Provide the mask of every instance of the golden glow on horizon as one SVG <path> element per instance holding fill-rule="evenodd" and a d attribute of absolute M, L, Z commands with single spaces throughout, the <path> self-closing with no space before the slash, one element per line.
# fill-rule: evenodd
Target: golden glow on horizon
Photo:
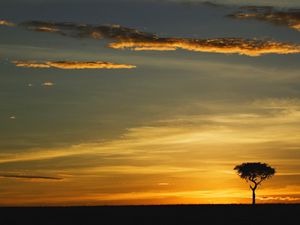
<path fill-rule="evenodd" d="M 257 198 L 259 202 L 300 202 L 300 183 L 292 180 L 299 175 L 298 166 L 300 162 L 297 158 L 285 158 L 294 152 L 294 148 L 300 145 L 300 131 L 297 123 L 300 119 L 300 101 L 296 99 L 264 99 L 245 104 L 258 111 L 252 114 L 235 114 L 179 117 L 164 121 L 158 121 L 157 125 L 130 129 L 120 139 L 104 142 L 84 143 L 64 148 L 49 150 L 41 149 L 16 155 L 12 154 L 1 155 L 0 163 L 31 164 L 40 163 L 54 165 L 62 159 L 67 159 L 72 165 L 81 164 L 84 157 L 84 164 L 80 166 L 47 169 L 48 176 L 62 178 L 59 182 L 44 180 L 48 186 L 43 185 L 43 180 L 39 180 L 40 186 L 32 186 L 33 179 L 17 179 L 6 177 L 0 179 L 9 179 L 17 185 L 11 187 L 17 194 L 13 196 L 8 193 L 3 196 L 1 204 L 5 205 L 34 204 L 61 204 L 65 205 L 88 204 L 94 205 L 101 204 L 150 204 L 229 203 L 250 203 L 251 193 L 247 183 L 240 179 L 233 170 L 234 166 L 244 161 L 265 161 L 276 168 L 278 172 L 273 179 L 264 183 L 257 191 Z M 41 194 L 47 192 L 51 189 L 51 197 L 46 197 Z M 32 200 L 32 194 L 35 190 L 39 193 Z M 261 114 L 261 109 L 267 110 L 266 114 Z M 71 184 L 72 191 L 65 192 Z M 201 121 L 207 121 L 205 126 Z"/>
<path fill-rule="evenodd" d="M 251 200 L 251 192 L 247 189 L 242 187 L 238 188 L 221 188 L 213 190 L 207 190 L 201 191 L 197 190 L 189 191 L 177 191 L 165 189 L 164 185 L 161 189 L 162 190 L 142 192 L 144 191 L 121 193 L 87 194 L 83 194 L 76 191 L 72 192 L 61 192 L 60 195 L 56 195 L 52 197 L 40 197 L 31 198 L 31 194 L 20 196 L 19 198 L 13 199 L 4 197 L 1 202 L 1 205 L 99 205 L 103 204 L 107 205 L 138 204 L 248 204 Z M 271 188 L 267 189 L 258 189 L 257 203 L 274 203 L 283 202 L 288 203 L 290 202 L 295 203 L 300 202 L 300 197 L 294 197 L 286 195 L 287 191 L 291 195 L 296 196 L 300 196 L 300 191 L 294 187 L 288 187 L 290 188 L 274 189 Z M 64 182 L 59 181 L 61 185 Z M 63 187 L 67 189 L 67 185 Z"/>

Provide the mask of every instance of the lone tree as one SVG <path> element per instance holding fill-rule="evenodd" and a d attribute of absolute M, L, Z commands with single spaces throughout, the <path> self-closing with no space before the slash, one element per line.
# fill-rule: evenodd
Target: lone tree
<path fill-rule="evenodd" d="M 269 164 L 257 162 L 253 163 L 247 162 L 249 163 L 243 163 L 240 165 L 235 166 L 234 170 L 236 170 L 238 175 L 243 179 L 245 179 L 247 182 L 252 181 L 252 186 L 250 183 L 250 187 L 252 191 L 252 204 L 255 205 L 255 191 L 260 184 L 265 180 L 270 178 L 276 173 L 275 169 L 268 165 Z"/>

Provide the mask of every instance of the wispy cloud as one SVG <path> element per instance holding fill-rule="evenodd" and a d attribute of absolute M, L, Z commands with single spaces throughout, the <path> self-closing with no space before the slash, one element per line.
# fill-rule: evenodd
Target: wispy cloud
<path fill-rule="evenodd" d="M 279 7 L 283 8 L 283 7 L 287 8 L 296 7 L 300 7 L 300 3 L 296 0 L 285 0 L 287 1 L 279 0 L 224 0 L 176 0 L 164 0 L 170 2 L 174 2 L 185 3 L 185 4 L 189 3 L 190 4 L 195 3 L 206 4 L 214 6 L 214 5 L 219 6 L 228 6 L 230 7 L 239 5 L 245 6 L 249 5 L 266 6 L 270 5 L 275 7 Z"/>
<path fill-rule="evenodd" d="M 54 86 L 54 83 L 50 81 L 49 81 L 42 83 L 42 86 L 51 87 L 49 86 Z"/>
<path fill-rule="evenodd" d="M 265 54 L 291 54 L 300 52 L 300 45 L 296 44 L 267 40 L 235 38 L 223 38 L 195 39 L 170 37 L 162 38 L 155 34 L 144 32 L 138 30 L 117 25 L 111 25 L 95 26 L 86 24 L 64 23 L 54 23 L 34 21 L 24 23 L 20 24 L 30 30 L 42 32 L 51 32 L 60 34 L 66 36 L 81 38 L 90 38 L 99 39 L 106 38 L 115 40 L 115 42 L 108 45 L 108 47 L 116 49 L 128 49 L 136 51 L 174 51 L 178 49 L 181 49 L 189 51 L 202 52 L 245 55 L 252 56 L 259 56 Z"/>
<path fill-rule="evenodd" d="M 263 146 L 276 145 L 280 142 L 284 143 L 284 148 L 287 152 L 288 145 L 297 146 L 299 142 L 300 103 L 299 99 L 262 99 L 252 102 L 248 102 L 238 107 L 235 105 L 220 105 L 219 108 L 214 108 L 215 114 L 199 115 L 182 115 L 166 120 L 161 120 L 150 126 L 131 128 L 127 130 L 120 139 L 108 142 L 98 142 L 84 143 L 63 149 L 49 150 L 43 149 L 21 153 L 17 157 L 13 154 L 0 154 L 0 163 L 6 163 L 43 160 L 67 157 L 73 157 L 81 155 L 113 154 L 122 155 L 128 157 L 133 155 L 136 160 L 140 153 L 142 158 L 148 148 L 150 153 L 147 157 L 156 157 L 156 153 L 160 155 L 170 153 L 174 154 L 188 151 L 192 154 L 199 156 L 200 152 L 195 150 L 201 148 L 202 145 L 211 150 L 221 148 L 215 146 L 222 146 L 223 151 L 218 151 L 216 155 L 209 151 L 201 152 L 201 157 L 213 156 L 214 160 L 222 159 L 228 155 L 226 151 L 234 145 L 256 145 L 260 148 Z M 236 111 L 229 113 L 221 113 L 224 108 L 231 108 L 235 108 Z M 195 105 L 194 108 L 203 107 L 205 104 L 199 106 Z M 248 113 L 243 113 L 244 109 Z M 281 149 L 277 146 L 279 152 Z M 164 149 L 163 153 L 160 149 Z M 286 154 L 282 152 L 279 154 Z"/>
<path fill-rule="evenodd" d="M 71 198 L 80 198 L 83 202 L 90 201 L 79 195 L 83 192 L 96 193 L 104 193 L 93 199 L 112 201 L 139 199 L 146 196 L 150 198 L 169 196 L 181 196 L 180 202 L 200 202 L 207 203 L 211 200 L 222 203 L 231 203 L 235 198 L 239 199 L 249 194 L 248 186 L 239 180 L 232 170 L 234 164 L 247 160 L 255 161 L 267 159 L 269 163 L 285 173 L 298 173 L 299 160 L 295 156 L 298 150 L 299 140 L 300 99 L 262 99 L 252 102 L 248 102 L 243 105 L 224 105 L 220 104 L 214 110 L 214 114 L 187 115 L 186 117 L 180 115 L 172 121 L 159 121 L 152 125 L 128 129 L 126 133 L 119 138 L 105 142 L 88 142 L 58 149 L 36 149 L 17 154 L 11 153 L 0 153 L 2 168 L 19 165 L 23 168 L 33 166 L 29 171 L 38 168 L 50 174 L 66 173 L 77 177 L 70 180 L 74 188 L 72 192 L 66 194 Z M 259 196 L 287 196 L 296 197 L 299 192 L 299 181 L 293 177 L 281 176 L 277 176 L 265 188 L 260 190 Z M 261 201 L 270 201 L 274 202 L 289 201 L 289 199 L 261 199 Z M 65 196 L 65 192 L 56 193 L 60 200 Z M 224 113 L 223 108 L 233 108 L 233 112 Z M 293 179 L 295 187 L 286 186 L 291 183 L 289 179 Z M 84 184 L 89 182 L 96 184 L 91 187 Z M 247 106 L 247 114 L 240 112 Z M 71 199 L 64 199 L 65 202 L 71 202 Z M 16 195 L 9 198 L 16 200 Z M 66 185 L 64 181 L 58 185 Z M 225 184 L 220 190 L 220 184 Z M 298 147 L 290 150 L 289 147 Z M 165 190 L 165 195 L 160 191 Z M 121 187 L 122 193 L 118 192 Z"/>
<path fill-rule="evenodd" d="M 109 62 L 96 61 L 92 62 L 88 62 L 68 61 L 47 61 L 43 62 L 31 61 L 12 61 L 17 67 L 38 68 L 48 68 L 69 69 L 127 69 L 136 68 L 136 66 L 127 64 L 117 64 Z"/>
<path fill-rule="evenodd" d="M 28 175 L 11 174 L 0 174 L 0 177 L 5 178 L 22 179 L 35 181 L 40 180 L 62 180 L 64 179 L 59 177 L 45 176 Z"/>
<path fill-rule="evenodd" d="M 295 201 L 299 201 L 300 199 L 299 197 L 287 196 L 265 196 L 261 197 L 258 197 L 256 198 L 262 201 L 282 201 L 286 202 L 287 200 L 288 202 Z"/>
<path fill-rule="evenodd" d="M 168 186 L 170 184 L 166 182 L 161 182 L 163 183 L 157 183 L 158 186 Z"/>
<path fill-rule="evenodd" d="M 50 66 L 46 63 L 41 63 L 34 61 L 12 61 L 12 63 L 14 63 L 17 67 L 21 67 L 36 68 L 50 68 Z"/>
<path fill-rule="evenodd" d="M 264 99 L 259 99 L 254 101 L 253 104 L 256 106 L 261 107 L 267 109 L 276 109 L 285 110 L 289 112 L 296 110 L 300 111 L 300 99 L 296 98 L 268 98 Z"/>
<path fill-rule="evenodd" d="M 0 27 L 1 25 L 4 26 L 10 26 L 11 27 L 17 25 L 9 21 L 5 20 L 0 20 Z"/>
<path fill-rule="evenodd" d="M 237 19 L 255 19 L 263 21 L 266 21 L 276 25 L 280 25 L 287 26 L 293 29 L 300 31 L 300 10 L 294 10 L 280 11 L 275 9 L 271 7 L 262 7 L 253 6 L 249 7 L 242 7 L 240 11 L 230 15 L 228 16 Z"/>
<path fill-rule="evenodd" d="M 25 22 L 20 24 L 20 25 L 30 30 L 42 32 L 48 32 L 57 33 L 66 36 L 81 38 L 88 38 L 86 37 L 98 39 L 106 38 L 119 39 L 126 38 L 130 39 L 133 38 L 146 39 L 150 38 L 151 39 L 157 36 L 150 33 L 143 32 L 132 28 L 125 27 L 118 25 L 104 25 L 96 26 L 88 24 L 83 24 L 60 22 L 52 22 L 34 21 Z"/>

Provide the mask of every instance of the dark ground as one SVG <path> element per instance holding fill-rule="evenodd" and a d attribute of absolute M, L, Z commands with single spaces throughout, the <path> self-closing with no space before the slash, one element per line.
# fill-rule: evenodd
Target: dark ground
<path fill-rule="evenodd" d="M 142 225 L 146 224 L 153 225 L 166 225 L 170 224 L 193 225 L 216 225 L 214 224 L 242 225 L 267 224 L 296 225 L 300 224 L 300 204 L 295 205 L 281 204 L 283 205 L 272 204 L 270 205 L 257 205 L 253 207 L 250 205 L 184 205 L 162 206 L 110 206 L 88 207 L 58 207 L 0 208 L 0 225 L 79 225 L 107 225 L 118 224 L 122 225 L 127 224 L 133 225 L 135 224 Z"/>

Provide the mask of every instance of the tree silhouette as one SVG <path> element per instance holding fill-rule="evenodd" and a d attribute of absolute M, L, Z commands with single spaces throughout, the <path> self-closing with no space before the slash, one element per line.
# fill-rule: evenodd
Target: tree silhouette
<path fill-rule="evenodd" d="M 236 170 L 238 175 L 243 179 L 245 179 L 247 182 L 252 181 L 252 186 L 250 183 L 250 188 L 252 191 L 252 204 L 255 205 L 255 191 L 260 184 L 265 180 L 270 178 L 276 173 L 275 169 L 268 165 L 269 164 L 257 162 L 253 163 L 247 162 L 249 163 L 243 163 L 234 167 L 234 170 Z"/>

